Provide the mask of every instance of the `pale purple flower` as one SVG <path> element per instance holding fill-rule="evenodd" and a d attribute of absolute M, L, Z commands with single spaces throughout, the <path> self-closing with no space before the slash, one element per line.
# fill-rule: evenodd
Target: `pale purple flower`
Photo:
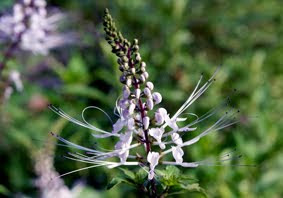
<path fill-rule="evenodd" d="M 184 152 L 181 147 L 177 146 L 176 148 L 176 146 L 172 146 L 172 154 L 176 162 L 176 163 L 181 164 L 183 162 L 183 158 Z"/>
<path fill-rule="evenodd" d="M 161 149 L 165 149 L 165 145 L 166 144 L 162 143 L 162 136 L 164 132 L 164 129 L 162 128 L 151 128 L 150 130 L 149 128 L 149 133 L 151 136 L 155 138 L 155 139 L 159 145 Z"/>
<path fill-rule="evenodd" d="M 129 150 L 128 148 L 130 147 L 132 140 L 132 133 L 129 131 L 124 134 L 120 135 L 120 141 L 115 145 L 115 149 L 118 150 L 120 150 L 118 154 L 119 157 L 121 161 L 121 163 L 125 163 L 129 155 Z"/>
<path fill-rule="evenodd" d="M 150 164 L 149 174 L 148 175 L 148 179 L 151 180 L 153 179 L 155 174 L 154 171 L 155 167 L 159 164 L 158 163 L 160 157 L 159 153 L 155 152 L 149 152 L 147 156 L 147 160 Z"/>
<path fill-rule="evenodd" d="M 2 38 L 8 39 L 17 44 L 17 47 L 23 50 L 30 51 L 37 54 L 41 54 L 45 55 L 52 49 L 74 41 L 74 38 L 69 33 L 62 34 L 57 31 L 59 23 L 62 22 L 65 16 L 60 13 L 49 14 L 47 9 L 45 0 L 24 0 L 24 1 L 17 3 L 13 6 L 13 13 L 5 15 L 0 18 L 0 34 Z"/>

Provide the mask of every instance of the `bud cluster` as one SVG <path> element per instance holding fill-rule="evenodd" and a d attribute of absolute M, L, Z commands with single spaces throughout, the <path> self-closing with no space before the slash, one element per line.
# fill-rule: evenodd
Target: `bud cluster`
<path fill-rule="evenodd" d="M 146 69 L 146 63 L 142 59 L 139 50 L 138 40 L 134 38 L 132 44 L 118 32 L 111 16 L 106 9 L 104 20 L 104 29 L 106 33 L 106 39 L 112 48 L 112 52 L 118 57 L 119 68 L 122 73 L 119 81 L 124 84 L 122 97 L 118 102 L 117 108 L 120 113 L 120 117 L 115 126 L 121 123 L 121 120 L 124 120 L 124 124 L 127 126 L 127 130 L 126 134 L 135 133 L 140 137 L 141 141 L 146 144 L 147 153 L 151 150 L 151 145 L 148 132 L 150 124 L 152 120 L 148 117 L 148 111 L 153 110 L 154 106 L 162 101 L 162 97 L 160 93 L 154 91 L 154 86 L 152 82 L 148 81 L 149 75 Z M 125 141 L 123 134 L 120 140 L 126 142 L 131 140 L 132 135 L 126 135 L 127 139 Z M 121 141 L 116 144 L 120 145 Z M 125 157 L 124 152 L 122 157 Z M 122 130 L 122 127 L 118 128 Z"/>

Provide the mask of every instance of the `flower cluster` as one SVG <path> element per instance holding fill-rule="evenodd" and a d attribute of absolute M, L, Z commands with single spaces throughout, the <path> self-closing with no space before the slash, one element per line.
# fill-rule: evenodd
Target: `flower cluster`
<path fill-rule="evenodd" d="M 62 35 L 57 33 L 58 23 L 62 20 L 63 16 L 62 14 L 58 13 L 51 15 L 48 14 L 46 7 L 46 0 L 24 0 L 13 5 L 13 13 L 5 15 L 0 18 L 0 34 L 1 38 L 5 40 L 8 39 L 12 41 L 12 43 L 21 49 L 35 53 L 44 55 L 48 53 L 50 49 L 60 46 L 73 40 L 67 35 Z"/>
<path fill-rule="evenodd" d="M 202 75 L 192 93 L 176 113 L 171 116 L 165 108 L 158 108 L 155 106 L 162 102 L 162 95 L 154 90 L 154 84 L 148 80 L 149 76 L 146 64 L 142 59 L 139 50 L 138 40 L 134 39 L 132 43 L 125 39 L 117 29 L 109 12 L 106 10 L 103 23 L 107 42 L 112 46 L 112 51 L 118 58 L 119 69 L 122 73 L 120 81 L 123 85 L 123 90 L 122 95 L 117 99 L 115 110 L 116 114 L 119 118 L 113 125 L 112 131 L 106 131 L 88 123 L 84 117 L 84 113 L 87 109 L 94 108 L 105 112 L 97 107 L 93 106 L 85 108 L 82 114 L 83 122 L 73 118 L 60 109 L 50 105 L 50 108 L 56 113 L 74 123 L 92 130 L 96 132 L 93 136 L 97 138 L 117 137 L 117 142 L 113 150 L 109 151 L 102 151 L 81 146 L 71 142 L 53 133 L 51 133 L 61 141 L 70 146 L 81 150 L 86 151 L 87 155 L 72 153 L 67 158 L 79 161 L 93 164 L 90 168 L 100 166 L 105 166 L 112 168 L 123 165 L 128 166 L 143 166 L 148 173 L 148 179 L 152 180 L 156 177 L 155 168 L 159 165 L 177 165 L 185 167 L 194 167 L 207 164 L 207 161 L 189 162 L 184 162 L 184 147 L 191 145 L 199 141 L 203 137 L 210 133 L 221 129 L 236 123 L 240 121 L 234 119 L 235 115 L 237 111 L 231 110 L 226 112 L 215 122 L 192 139 L 185 140 L 181 137 L 187 133 L 197 129 L 197 124 L 209 118 L 218 112 L 218 107 L 199 117 L 192 113 L 186 113 L 186 111 L 210 86 L 214 82 L 215 72 L 211 78 L 202 84 Z M 145 154 L 142 155 L 132 152 L 132 149 L 145 146 Z M 187 124 L 188 117 L 186 115 L 197 118 Z M 228 155 L 221 161 L 229 159 Z M 115 158 L 120 159 L 119 163 Z M 173 161 L 167 161 L 173 158 Z M 171 153 L 171 157 L 167 155 Z"/>

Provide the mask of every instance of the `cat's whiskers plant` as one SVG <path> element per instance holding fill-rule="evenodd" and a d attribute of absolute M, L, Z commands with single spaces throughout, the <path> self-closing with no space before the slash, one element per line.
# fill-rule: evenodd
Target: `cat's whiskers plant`
<path fill-rule="evenodd" d="M 106 9 L 103 23 L 107 42 L 112 46 L 112 51 L 118 58 L 119 69 L 122 73 L 120 81 L 123 85 L 122 96 L 117 100 L 115 109 L 119 118 L 112 126 L 112 131 L 106 131 L 88 123 L 84 116 L 84 111 L 90 108 L 88 107 L 82 112 L 83 122 L 73 118 L 60 109 L 50 105 L 50 109 L 56 113 L 72 122 L 96 132 L 93 136 L 98 139 L 103 138 L 113 137 L 118 139 L 112 151 L 106 151 L 84 147 L 71 142 L 53 133 L 53 135 L 68 146 L 84 151 L 87 154 L 71 153 L 65 158 L 87 163 L 94 165 L 64 174 L 64 175 L 94 167 L 104 166 L 111 168 L 122 166 L 140 166 L 148 172 L 148 178 L 151 182 L 151 196 L 157 196 L 154 182 L 154 178 L 158 177 L 156 169 L 159 165 L 175 165 L 194 168 L 203 165 L 221 165 L 222 162 L 234 159 L 230 154 L 215 162 L 210 161 L 184 162 L 183 158 L 184 154 L 183 148 L 191 145 L 197 142 L 203 137 L 214 131 L 223 129 L 240 121 L 235 118 L 239 112 L 228 107 L 227 106 L 229 99 L 209 112 L 199 117 L 195 114 L 186 112 L 189 107 L 209 88 L 214 81 L 218 70 L 214 73 L 210 79 L 202 83 L 203 77 L 201 76 L 195 88 L 189 97 L 172 117 L 165 108 L 155 108 L 162 100 L 162 95 L 154 90 L 154 84 L 148 80 L 149 76 L 146 63 L 142 59 L 139 50 L 138 40 L 134 39 L 132 43 L 125 39 L 122 34 L 118 31 L 108 10 Z M 183 138 L 183 135 L 196 130 L 199 123 L 210 118 L 224 108 L 228 109 L 216 122 L 209 126 L 194 138 L 187 140 Z M 130 155 L 132 149 L 141 147 L 145 147 L 145 154 L 137 153 Z M 189 117 L 196 117 L 192 122 L 185 124 Z M 167 161 L 173 157 L 174 161 Z M 119 162 L 115 161 L 115 158 L 119 158 Z M 171 140 L 167 141 L 170 136 Z M 168 157 L 169 153 L 172 157 Z M 92 107 L 101 110 L 96 107 Z"/>

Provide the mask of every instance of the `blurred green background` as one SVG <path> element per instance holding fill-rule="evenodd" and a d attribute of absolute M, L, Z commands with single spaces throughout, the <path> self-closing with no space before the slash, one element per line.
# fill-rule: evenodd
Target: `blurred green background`
<path fill-rule="evenodd" d="M 256 168 L 250 167 L 224 166 L 216 167 L 206 166 L 194 169 L 180 169 L 185 173 L 195 179 L 207 192 L 210 197 L 261 197 L 276 198 L 283 197 L 283 121 L 282 117 L 283 101 L 283 4 L 281 0 L 240 0 L 236 1 L 218 0 L 156 0 L 152 1 L 132 0 L 95 1 L 91 0 L 50 0 L 47 4 L 70 14 L 68 26 L 79 34 L 79 42 L 73 46 L 54 50 L 46 57 L 18 53 L 14 59 L 9 62 L 9 68 L 16 68 L 21 72 L 24 83 L 24 91 L 20 93 L 15 92 L 8 101 L 1 105 L 0 130 L 0 196 L 15 197 L 39 197 L 39 189 L 35 187 L 34 182 L 37 177 L 34 167 L 38 159 L 38 151 L 44 149 L 54 151 L 46 145 L 55 142 L 48 132 L 53 131 L 70 140 L 84 146 L 96 146 L 96 141 L 91 135 L 91 131 L 79 127 L 71 123 L 65 122 L 47 108 L 48 103 L 59 106 L 74 117 L 79 118 L 82 108 L 91 105 L 99 106 L 107 112 L 112 113 L 115 102 L 121 91 L 122 86 L 118 83 L 120 75 L 115 58 L 105 40 L 102 25 L 103 10 L 108 7 L 118 27 L 129 40 L 138 38 L 140 42 L 141 54 L 148 66 L 150 77 L 156 88 L 163 96 L 162 106 L 166 107 L 169 112 L 175 112 L 192 91 L 202 72 L 207 80 L 219 64 L 221 68 L 214 85 L 190 108 L 190 112 L 200 114 L 214 107 L 235 89 L 238 91 L 232 96 L 232 103 L 242 111 L 242 122 L 236 126 L 208 135 L 196 144 L 186 148 L 186 161 L 196 161 L 218 156 L 232 149 L 237 149 L 243 156 L 239 164 L 257 164 Z M 78 197 L 142 197 L 132 188 L 126 185 L 115 187 L 109 191 L 105 191 L 106 184 L 120 172 L 116 169 L 97 168 L 78 172 L 62 178 L 70 189 L 82 182 L 83 190 Z M 56 146 L 54 158 L 55 169 L 61 174 L 88 165 L 64 159 L 61 155 L 68 152 L 68 148 Z M 91 122 L 105 129 L 110 129 L 111 125 L 101 113 L 91 110 L 88 114 Z M 1 0 L 0 11 L 4 13 L 11 8 L 13 1 Z M 110 140 L 103 140 L 97 145 L 111 148 L 114 143 Z"/>

